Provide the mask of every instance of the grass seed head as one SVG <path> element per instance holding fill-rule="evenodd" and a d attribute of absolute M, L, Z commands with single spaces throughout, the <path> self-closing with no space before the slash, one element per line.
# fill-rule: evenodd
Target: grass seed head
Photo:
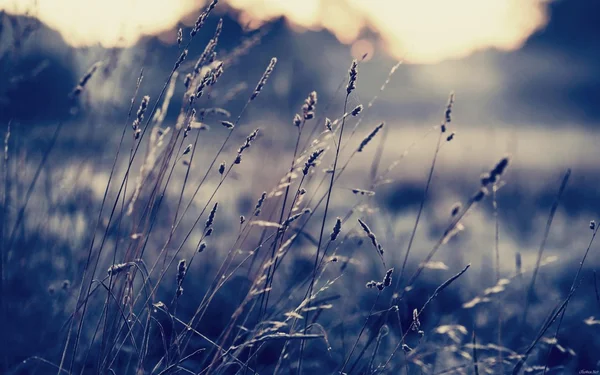
<path fill-rule="evenodd" d="M 461 211 L 462 207 L 461 203 L 459 202 L 458 202 L 454 204 L 451 209 L 451 217 L 454 217 Z"/>
<path fill-rule="evenodd" d="M 337 217 L 336 220 L 334 227 L 330 236 L 331 241 L 335 241 L 339 235 L 341 231 L 341 229 L 342 221 L 340 217 Z"/>
<path fill-rule="evenodd" d="M 356 188 L 354 188 L 351 190 L 353 194 L 367 196 L 374 196 L 375 194 L 375 192 L 373 191 Z"/>
<path fill-rule="evenodd" d="M 421 323 L 420 323 L 418 310 L 415 308 L 413 311 L 413 319 L 412 330 L 417 331 L 419 331 L 421 326 Z"/>
<path fill-rule="evenodd" d="M 326 118 L 325 121 L 325 126 L 327 130 L 331 132 L 332 130 L 332 121 L 328 118 Z"/>
<path fill-rule="evenodd" d="M 302 123 L 302 119 L 300 115 L 299 114 L 295 114 L 293 121 L 294 126 L 299 127 L 300 127 Z"/>
<path fill-rule="evenodd" d="M 354 91 L 356 87 L 356 83 L 358 72 L 357 66 L 358 64 L 356 59 L 354 59 L 351 64 L 351 66 L 349 70 L 349 79 L 346 90 L 348 95 L 353 91 Z"/>
<path fill-rule="evenodd" d="M 214 53 L 217 44 L 215 39 L 210 39 L 206 46 L 204 50 L 198 59 L 194 67 L 194 72 L 196 75 L 199 74 L 202 69 L 202 67 L 209 63 L 213 58 Z"/>
<path fill-rule="evenodd" d="M 221 121 L 221 123 L 225 128 L 229 129 L 233 129 L 235 126 L 232 122 L 228 121 Z"/>
<path fill-rule="evenodd" d="M 259 129 L 255 129 L 252 133 L 251 132 L 247 138 L 246 138 L 245 142 L 238 150 L 238 154 L 240 154 L 245 150 L 249 148 L 253 140 L 254 141 L 258 135 Z"/>
<path fill-rule="evenodd" d="M 372 140 L 385 125 L 383 122 L 376 127 L 375 127 L 367 137 L 363 139 L 357 150 L 357 152 L 362 152 L 364 149 Z"/>
<path fill-rule="evenodd" d="M 498 162 L 490 172 L 482 175 L 481 179 L 481 183 L 484 187 L 491 184 L 495 184 L 499 179 L 506 169 L 510 161 L 509 157 L 504 157 Z"/>
<path fill-rule="evenodd" d="M 364 222 L 360 219 L 358 219 L 358 221 L 364 231 L 371 241 L 372 245 L 374 246 L 378 253 L 382 258 L 383 259 L 384 250 L 382 246 L 377 240 L 377 239 L 375 235 L 370 229 L 365 222 Z"/>
<path fill-rule="evenodd" d="M 317 93 L 316 91 L 312 91 L 306 99 L 302 108 L 303 116 L 305 120 L 309 120 L 313 118 L 314 118 L 314 113 L 317 101 Z"/>
<path fill-rule="evenodd" d="M 207 19 L 211 12 L 217 4 L 219 0 L 212 0 L 210 4 L 208 6 L 200 15 L 196 21 L 194 26 L 191 32 L 190 33 L 191 37 L 194 37 L 202 27 Z"/>
<path fill-rule="evenodd" d="M 211 211 L 205 225 L 205 230 L 213 225 L 217 209 L 218 209 L 218 202 L 216 202 L 213 207 Z"/>
<path fill-rule="evenodd" d="M 383 283 L 384 287 L 389 287 L 391 284 L 392 278 L 392 274 L 394 270 L 393 268 L 392 268 L 387 271 L 385 276 L 383 280 Z"/>
<path fill-rule="evenodd" d="M 220 18 L 215 29 L 215 32 L 213 38 L 214 41 L 218 41 L 219 38 L 222 31 L 223 25 L 223 18 Z"/>
<path fill-rule="evenodd" d="M 178 263 L 177 271 L 178 269 L 177 276 L 177 284 L 180 286 L 185 276 L 187 268 L 185 259 L 181 259 Z"/>
<path fill-rule="evenodd" d="M 183 62 L 186 58 L 188 54 L 188 50 L 187 49 L 183 51 L 176 62 L 174 68 L 174 70 L 178 69 Z"/>
<path fill-rule="evenodd" d="M 263 192 L 256 205 L 254 211 L 254 216 L 259 216 L 261 212 L 263 204 L 264 204 L 267 194 L 267 192 Z"/>
<path fill-rule="evenodd" d="M 316 165 L 317 159 L 323 154 L 324 150 L 325 149 L 320 149 L 313 152 L 306 161 L 302 171 L 305 176 L 307 175 L 311 167 L 317 166 Z"/>
<path fill-rule="evenodd" d="M 450 123 L 452 120 L 452 118 L 451 118 L 454 101 L 455 96 L 453 92 L 451 92 L 449 98 L 448 103 L 446 107 L 445 114 L 445 121 L 446 123 Z"/>
<path fill-rule="evenodd" d="M 101 64 L 100 62 L 95 62 L 97 63 L 93 64 L 80 80 L 76 86 L 72 91 L 69 96 L 72 98 L 74 98 L 81 94 L 81 93 L 88 82 Z"/>
<path fill-rule="evenodd" d="M 132 263 L 122 263 L 118 264 L 114 264 L 108 268 L 107 272 L 109 276 L 113 276 L 118 274 L 129 269 L 134 264 Z"/>
<path fill-rule="evenodd" d="M 139 133 L 138 131 L 142 122 L 144 118 L 145 113 L 148 107 L 150 98 L 148 95 L 147 95 L 142 98 L 140 105 L 136 114 L 136 118 L 132 124 L 132 127 L 134 131 L 134 135 Z"/>
<path fill-rule="evenodd" d="M 254 100 L 260 93 L 266 84 L 271 74 L 272 73 L 277 62 L 277 58 L 273 57 L 258 83 L 255 89 L 250 98 L 250 101 Z"/>
<path fill-rule="evenodd" d="M 355 117 L 359 115 L 363 110 L 363 105 L 361 104 L 357 106 L 352 110 L 351 115 Z"/>
<path fill-rule="evenodd" d="M 479 202 L 488 194 L 488 190 L 484 187 L 483 187 L 478 190 L 478 191 L 472 198 L 473 202 Z"/>
<path fill-rule="evenodd" d="M 187 90 L 189 88 L 191 84 L 193 79 L 193 75 L 191 73 L 187 73 L 184 79 L 184 85 Z"/>

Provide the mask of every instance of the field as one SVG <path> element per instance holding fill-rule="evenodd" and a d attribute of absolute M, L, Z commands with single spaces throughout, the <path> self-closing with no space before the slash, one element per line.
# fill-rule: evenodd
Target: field
<path fill-rule="evenodd" d="M 0 105 L 3 137 L 1 180 L 0 291 L 0 374 L 551 374 L 599 373 L 600 292 L 597 277 L 598 188 L 597 133 L 584 127 L 546 128 L 502 124 L 475 104 L 477 93 L 435 89 L 408 79 L 412 72 L 421 80 L 432 71 L 370 53 L 350 54 L 344 46 L 320 47 L 313 33 L 292 39 L 281 24 L 246 33 L 229 18 L 219 18 L 213 0 L 189 26 L 179 29 L 169 47 L 157 46 L 141 57 L 131 50 L 88 48 L 86 59 L 37 51 L 30 45 L 55 43 L 51 31 L 35 43 L 36 21 L 0 14 L 4 30 L 10 29 L 11 48 L 1 49 L 3 74 Z M 441 70 L 469 81 L 469 72 L 454 61 Z M 324 56 L 303 58 L 313 47 Z M 65 69 L 61 62 L 73 58 L 77 63 Z M 461 113 L 474 125 L 462 125 Z"/>

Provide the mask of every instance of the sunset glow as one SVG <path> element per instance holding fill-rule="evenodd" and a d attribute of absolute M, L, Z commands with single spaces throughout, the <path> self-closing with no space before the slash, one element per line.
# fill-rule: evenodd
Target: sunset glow
<path fill-rule="evenodd" d="M 242 23 L 256 26 L 282 16 L 296 29 L 315 30 L 327 30 L 332 33 L 342 42 L 348 44 L 364 38 L 364 32 L 368 30 L 378 35 L 384 49 L 395 57 L 417 63 L 431 63 L 450 58 L 459 58 L 478 50 L 491 47 L 506 50 L 519 48 L 526 38 L 546 23 L 546 2 L 539 0 L 456 0 L 451 2 L 439 0 L 222 0 L 218 9 L 236 9 Z M 75 46 L 100 44 L 107 47 L 133 45 L 144 35 L 154 35 L 174 29 L 181 19 L 197 12 L 207 2 L 203 0 L 179 0 L 175 2 L 160 0 L 92 0 L 88 1 L 72 0 L 0 0 L 0 8 L 15 14 L 30 14 L 60 32 L 68 43 Z"/>

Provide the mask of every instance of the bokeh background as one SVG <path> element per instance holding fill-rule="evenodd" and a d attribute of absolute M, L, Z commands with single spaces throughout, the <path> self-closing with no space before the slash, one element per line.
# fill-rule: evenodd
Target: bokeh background
<path fill-rule="evenodd" d="M 310 90 L 319 93 L 318 116 L 339 117 L 344 99 L 337 88 L 345 81 L 350 60 L 367 55 L 360 66 L 358 89 L 350 98 L 351 105 L 366 104 L 378 95 L 357 131 L 358 140 L 377 124 L 386 121 L 380 170 L 401 160 L 372 200 L 372 221 L 393 265 L 401 264 L 424 188 L 437 137 L 431 129 L 441 121 L 450 91 L 456 93 L 452 126 L 457 136 L 442 148 L 409 264 L 415 268 L 439 237 L 455 201 L 465 201 L 478 186 L 479 175 L 508 153 L 512 162 L 498 197 L 501 275 L 508 278 L 515 274 L 515 255 L 520 253 L 525 270 L 534 266 L 548 216 L 565 170 L 573 170 L 549 234 L 543 257 L 557 257 L 539 272 L 529 323 L 532 332 L 566 294 L 591 236 L 589 221 L 598 219 L 600 119 L 600 3 L 594 0 L 415 1 L 403 0 L 222 0 L 190 50 L 190 62 L 201 53 L 220 16 L 224 22 L 218 53 L 226 56 L 248 40 L 248 46 L 232 62 L 216 89 L 213 103 L 237 115 L 273 55 L 279 59 L 277 68 L 258 102 L 247 109 L 238 140 L 256 126 L 261 127 L 260 149 L 248 156 L 248 163 L 219 194 L 222 210 L 218 244 L 225 248 L 232 243 L 237 216 L 250 209 L 262 191 L 271 191 L 289 166 L 296 136 L 291 120 Z M 145 77 L 139 92 L 156 98 L 180 51 L 175 41 L 177 29 L 192 26 L 204 1 L 118 0 L 110 1 L 0 0 L 0 119 L 3 134 L 10 122 L 8 205 L 3 209 L 3 223 L 13 223 L 20 218 L 17 207 L 31 195 L 10 259 L 3 299 L 9 303 L 1 341 L 4 363 L 13 366 L 29 356 L 47 352 L 73 298 L 62 280 L 77 284 L 99 206 L 140 69 Z M 428 325 L 457 324 L 481 326 L 480 340 L 491 343 L 495 339 L 493 306 L 465 310 L 461 305 L 495 284 L 494 261 L 495 220 L 490 199 L 465 218 L 465 230 L 434 258 L 447 266 L 427 272 L 409 304 L 421 305 L 436 286 L 470 262 L 472 267 L 457 287 L 441 297 Z M 595 295 L 593 271 L 599 264 L 595 245 L 583 270 L 581 284 L 566 313 L 558 341 L 568 351 L 552 350 L 552 363 L 564 366 L 557 373 L 600 369 L 600 324 L 589 317 L 600 315 Z M 351 188 L 369 189 L 374 149 L 355 159 L 334 190 L 333 215 L 342 215 L 356 199 Z M 513 283 L 505 301 L 505 344 L 516 350 L 527 344 L 517 323 L 531 272 Z M 369 307 L 369 291 L 353 293 L 352 280 L 342 280 L 341 291 L 350 316 Z M 103 64 L 75 105 L 67 97 L 87 69 L 99 60 Z M 215 125 L 206 135 L 199 155 L 213 155 L 225 131 Z M 355 271 L 361 284 L 372 279 L 375 259 L 367 256 Z M 47 149 L 54 146 L 31 194 L 27 190 Z M 179 107 L 183 90 L 180 82 L 171 106 Z M 379 89 L 396 63 L 401 62 L 382 93 Z M 175 108 L 167 113 L 167 122 L 177 120 Z M 240 93 L 227 99 L 227 90 L 236 87 Z M 208 273 L 211 264 L 196 265 Z M 63 123 L 55 140 L 57 124 Z"/>

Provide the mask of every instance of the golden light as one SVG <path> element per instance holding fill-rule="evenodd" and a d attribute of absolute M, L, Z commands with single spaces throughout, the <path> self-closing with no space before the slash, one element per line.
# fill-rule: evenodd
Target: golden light
<path fill-rule="evenodd" d="M 252 18 L 266 21 L 283 15 L 291 22 L 312 30 L 326 29 L 333 33 L 341 42 L 350 43 L 358 39 L 362 31 L 368 29 L 378 34 L 382 40 L 387 51 L 395 56 L 408 62 L 419 63 L 433 63 L 445 59 L 462 57 L 480 49 L 492 47 L 507 50 L 519 48 L 528 37 L 547 22 L 546 1 L 536 0 L 385 0 L 304 0 L 294 1 L 272 0 L 229 0 L 228 3 Z"/>
<path fill-rule="evenodd" d="M 183 16 L 197 8 L 199 3 L 195 0 L 179 0 L 175 1 L 155 0 L 0 0 L 0 9 L 12 14 L 26 14 L 37 18 L 50 27 L 60 32 L 67 43 L 77 47 L 99 44 L 105 47 L 125 47 L 133 45 L 144 35 L 154 35 L 172 29 Z"/>
<path fill-rule="evenodd" d="M 351 54 L 353 58 L 358 59 L 362 59 L 363 56 L 365 56 L 364 61 L 368 61 L 372 58 L 374 51 L 374 46 L 372 42 L 366 39 L 359 39 L 352 44 L 351 49 Z"/>
<path fill-rule="evenodd" d="M 233 8 L 238 12 L 241 23 L 256 26 L 282 16 L 296 29 L 317 30 L 329 30 L 343 43 L 350 44 L 365 39 L 364 32 L 368 30 L 378 35 L 387 51 L 399 59 L 415 63 L 432 63 L 451 58 L 460 58 L 480 49 L 493 48 L 508 50 L 519 48 L 528 37 L 547 22 L 546 1 L 539 0 L 290 0 L 221 0 L 221 9 Z M 129 46 L 135 43 L 144 35 L 156 35 L 173 29 L 181 19 L 200 10 L 207 2 L 202 0 L 0 0 L 0 8 L 14 14 L 24 14 L 28 12 L 62 34 L 67 42 L 75 46 L 81 46 L 99 43 L 104 46 Z"/>

